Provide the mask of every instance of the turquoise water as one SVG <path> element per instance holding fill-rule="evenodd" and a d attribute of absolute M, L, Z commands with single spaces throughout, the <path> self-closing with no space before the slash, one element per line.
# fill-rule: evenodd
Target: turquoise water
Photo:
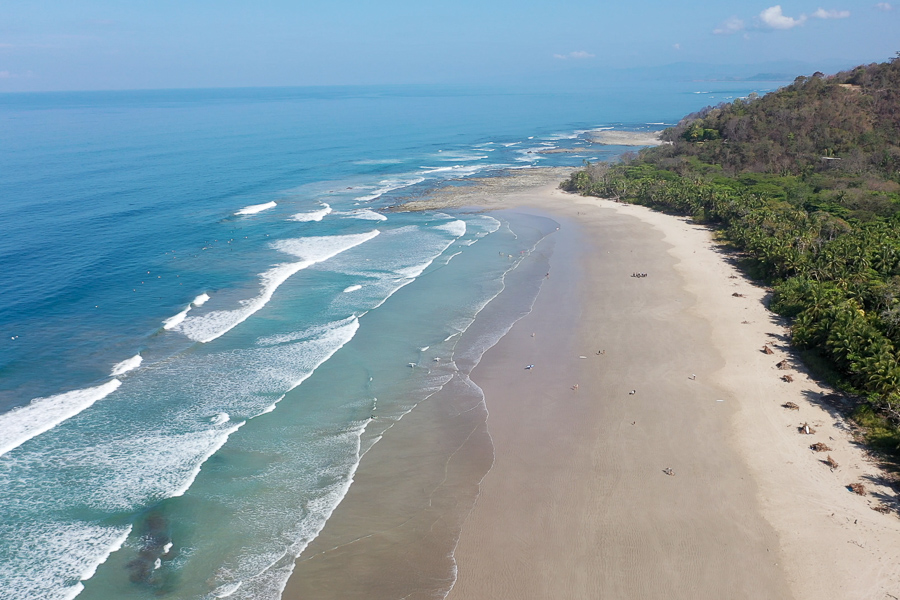
<path fill-rule="evenodd" d="M 462 348 L 460 338 L 503 288 L 505 275 L 551 243 L 554 224 L 534 217 L 441 212 L 393 214 L 379 209 L 445 184 L 509 169 L 571 165 L 615 156 L 628 148 L 586 146 L 583 131 L 593 128 L 657 129 L 704 105 L 766 89 L 739 84 L 636 85 L 567 94 L 460 88 L 329 88 L 1 95 L 0 100 L 0 291 L 0 598 L 278 598 L 295 558 L 315 536 L 349 487 L 361 456 L 395 421 L 449 381 L 462 361 L 471 366 L 528 306 L 492 318 L 488 334 Z M 536 154 L 540 149 L 579 148 L 572 154 Z"/>

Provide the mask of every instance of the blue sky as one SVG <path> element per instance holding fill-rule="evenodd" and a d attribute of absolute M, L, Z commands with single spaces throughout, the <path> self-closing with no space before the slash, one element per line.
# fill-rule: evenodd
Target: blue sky
<path fill-rule="evenodd" d="M 120 89 L 410 83 L 484 83 L 494 81 L 550 81 L 567 77 L 571 79 L 610 68 L 650 67 L 682 62 L 742 64 L 792 60 L 822 66 L 887 60 L 900 50 L 900 3 L 840 0 L 771 3 L 724 0 L 628 0 L 620 2 L 573 0 L 462 0 L 437 2 L 426 0 L 253 0 L 6 0 L 0 4 L 0 91 Z"/>

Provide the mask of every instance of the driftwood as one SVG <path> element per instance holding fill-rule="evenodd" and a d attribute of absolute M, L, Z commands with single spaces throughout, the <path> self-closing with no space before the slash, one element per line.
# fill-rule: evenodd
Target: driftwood
<path fill-rule="evenodd" d="M 811 445 L 810 449 L 816 452 L 831 451 L 831 448 L 825 444 L 821 442 L 816 443 Z"/>
<path fill-rule="evenodd" d="M 787 370 L 791 368 L 787 360 L 783 360 L 776 364 L 776 367 L 780 370 Z"/>
<path fill-rule="evenodd" d="M 787 402 L 782 405 L 782 406 L 787 409 L 792 410 L 799 410 L 799 406 L 793 402 Z"/>
<path fill-rule="evenodd" d="M 732 294 L 733 297 L 737 297 L 741 298 L 745 297 L 744 294 L 741 294 L 736 292 Z"/>
<path fill-rule="evenodd" d="M 849 490 L 861 496 L 865 496 L 867 492 L 863 484 L 859 483 L 854 483 L 847 486 Z"/>
<path fill-rule="evenodd" d="M 782 380 L 789 383 L 794 381 L 792 375 L 786 374 L 781 377 Z"/>
<path fill-rule="evenodd" d="M 774 354 L 773 350 L 767 345 L 764 345 L 763 349 L 762 347 L 762 352 L 768 355 Z"/>
<path fill-rule="evenodd" d="M 829 454 L 826 459 L 822 462 L 824 462 L 832 469 L 836 469 L 839 465 L 836 460 L 834 460 Z"/>
<path fill-rule="evenodd" d="M 879 504 L 877 505 L 872 507 L 872 509 L 879 513 L 886 514 L 890 513 L 892 509 L 888 506 L 884 504 Z"/>
<path fill-rule="evenodd" d="M 805 423 L 798 427 L 798 429 L 799 433 L 809 435 L 815 434 L 816 433 L 815 429 L 814 429 L 807 424 L 809 423 Z"/>

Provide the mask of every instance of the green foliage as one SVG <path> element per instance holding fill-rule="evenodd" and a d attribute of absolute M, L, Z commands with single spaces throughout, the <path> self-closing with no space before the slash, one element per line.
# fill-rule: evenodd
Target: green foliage
<path fill-rule="evenodd" d="M 724 238 L 743 254 L 747 269 L 774 284 L 773 310 L 793 319 L 792 342 L 835 374 L 836 379 L 867 397 L 864 419 L 871 423 L 874 439 L 899 447 L 900 402 L 900 215 L 900 59 L 862 67 L 830 77 L 798 77 L 793 84 L 763 97 L 738 100 L 691 115 L 662 135 L 670 144 L 642 151 L 637 157 L 616 165 L 589 165 L 562 184 L 563 189 L 644 205 L 716 225 Z"/>

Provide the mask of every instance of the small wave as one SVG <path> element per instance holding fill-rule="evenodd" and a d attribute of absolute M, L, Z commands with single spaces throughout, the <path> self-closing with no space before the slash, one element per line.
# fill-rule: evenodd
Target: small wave
<path fill-rule="evenodd" d="M 371 194 L 355 198 L 356 201 L 367 202 L 374 200 L 391 191 L 418 184 L 426 180 L 424 178 L 418 177 L 411 179 L 396 179 L 384 180 L 380 182 L 381 186 L 373 191 Z"/>
<path fill-rule="evenodd" d="M 226 412 L 221 412 L 216 415 L 210 419 L 211 423 L 215 425 L 222 424 L 229 421 L 231 416 Z"/>
<path fill-rule="evenodd" d="M 475 161 L 489 158 L 489 155 L 470 155 L 460 153 L 444 157 L 437 159 L 446 162 L 462 162 Z"/>
<path fill-rule="evenodd" d="M 143 360 L 142 356 L 139 354 L 114 365 L 110 376 L 115 377 L 124 374 L 139 367 Z"/>
<path fill-rule="evenodd" d="M 255 214 L 275 207 L 278 204 L 274 201 L 272 201 L 267 203 L 255 205 L 251 205 L 241 209 L 233 214 L 237 216 Z"/>
<path fill-rule="evenodd" d="M 352 285 L 348 287 L 343 290 L 343 293 L 349 293 L 355 291 L 356 291 L 362 288 L 362 286 L 357 284 L 358 285 Z"/>
<path fill-rule="evenodd" d="M 463 236 L 466 232 L 466 223 L 462 220 L 456 220 L 451 222 L 440 225 L 435 228 L 449 233 L 456 238 Z"/>
<path fill-rule="evenodd" d="M 188 305 L 187 307 L 175 315 L 163 321 L 163 328 L 166 330 L 172 330 L 181 323 L 182 323 L 191 309 L 193 305 Z"/>
<path fill-rule="evenodd" d="M 321 221 L 324 217 L 332 212 L 331 206 L 325 203 L 322 203 L 323 208 L 318 210 L 306 213 L 299 213 L 294 215 L 289 219 L 293 221 L 306 222 Z"/>
<path fill-rule="evenodd" d="M 199 307 L 206 303 L 210 298 L 209 294 L 202 293 L 193 300 L 192 303 L 195 307 Z"/>
<path fill-rule="evenodd" d="M 324 261 L 380 235 L 378 229 L 366 233 L 358 234 L 299 238 L 283 240 L 270 244 L 275 249 L 301 259 L 300 261 L 278 265 L 261 274 L 261 292 L 257 297 L 242 301 L 242 305 L 239 309 L 214 311 L 203 315 L 188 318 L 173 328 L 195 341 L 206 343 L 219 337 L 241 323 L 268 303 L 277 288 L 295 273 L 312 265 Z"/>
<path fill-rule="evenodd" d="M 225 598 L 231 596 L 235 592 L 241 587 L 243 583 L 242 581 L 239 581 L 235 583 L 226 584 L 221 586 L 212 592 L 213 597 L 218 598 Z"/>
<path fill-rule="evenodd" d="M 167 495 L 170 497 L 179 497 L 184 495 L 191 486 L 199 473 L 204 463 L 217 451 L 222 447 L 231 435 L 243 426 L 246 422 L 241 422 L 226 430 L 222 430 L 217 434 L 213 432 L 203 432 L 203 435 L 199 436 L 201 443 L 206 442 L 207 446 L 204 452 L 195 458 L 196 464 L 189 474 L 186 480 L 176 489 Z"/>
<path fill-rule="evenodd" d="M 385 221 L 388 219 L 385 215 L 368 209 L 363 209 L 344 214 L 351 218 L 366 220 Z"/>
<path fill-rule="evenodd" d="M 103 399 L 117 389 L 122 384 L 117 378 L 102 385 L 64 393 L 44 398 L 36 398 L 27 405 L 0 415 L 0 429 L 4 434 L 0 446 L 0 456 L 14 449 L 30 439 L 43 433 L 83 411 L 99 400 Z"/>

